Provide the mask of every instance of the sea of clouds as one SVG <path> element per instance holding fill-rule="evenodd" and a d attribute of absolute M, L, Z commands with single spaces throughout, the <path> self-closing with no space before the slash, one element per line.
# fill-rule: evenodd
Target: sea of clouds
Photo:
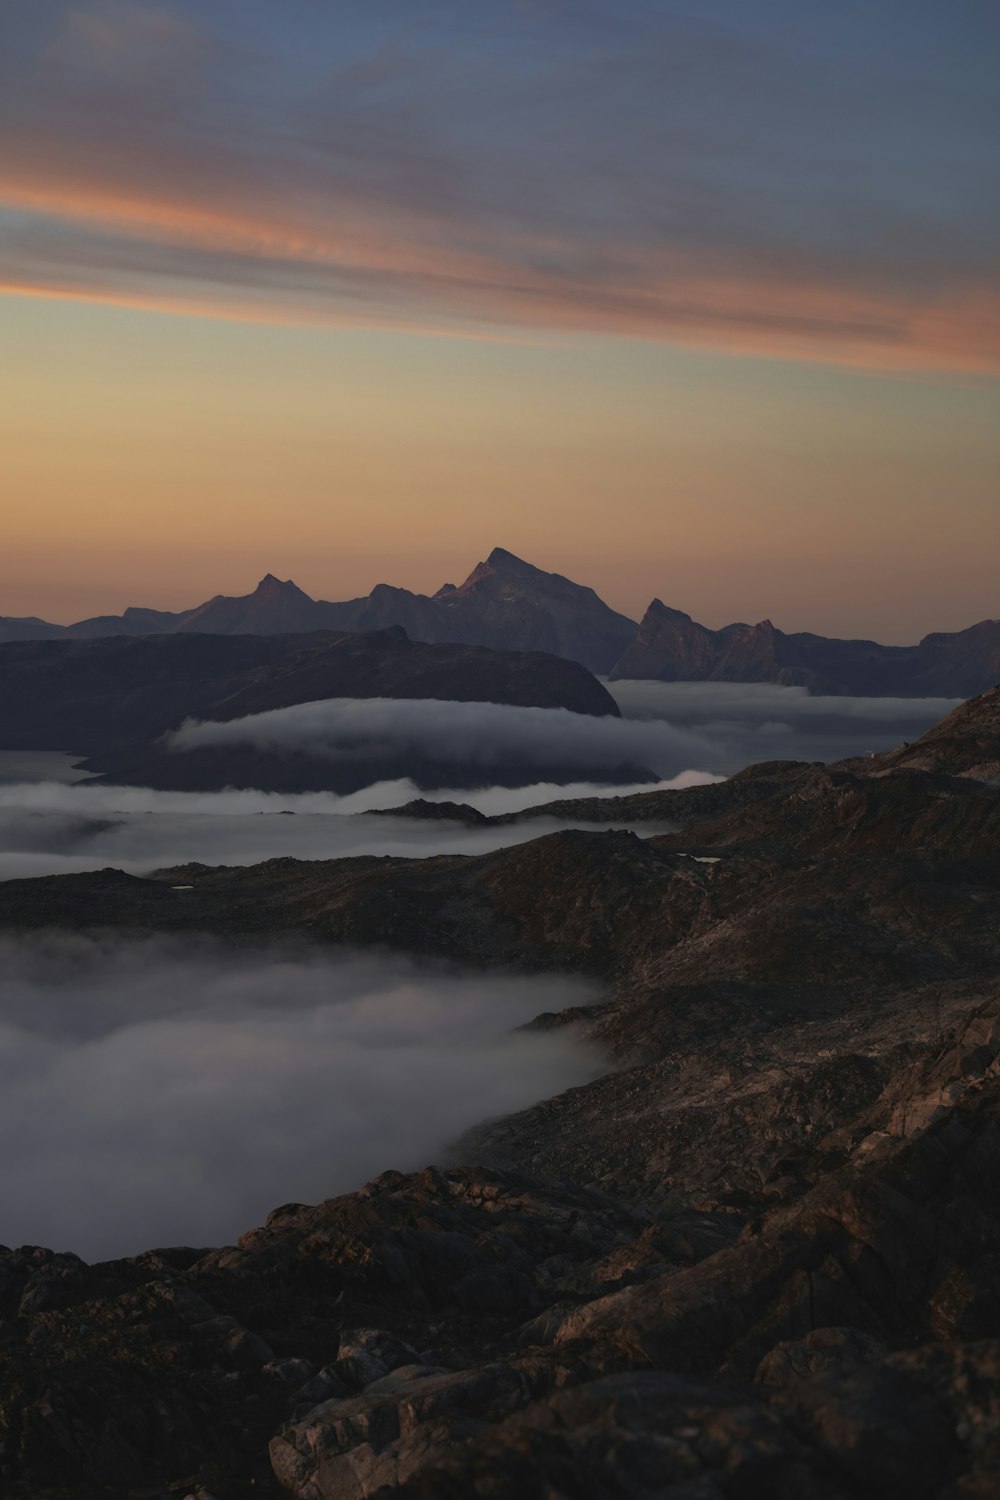
<path fill-rule="evenodd" d="M 89 1260 L 131 1254 L 161 1244 L 226 1244 L 282 1201 L 315 1201 L 356 1188 L 385 1168 L 412 1169 L 447 1159 L 450 1145 L 473 1123 L 517 1110 L 596 1075 L 600 1065 L 571 1030 L 536 1032 L 516 1029 L 541 1012 L 594 1002 L 600 993 L 585 979 L 491 977 L 412 963 L 403 958 L 291 949 L 229 949 L 207 938 L 181 941 L 54 933 L 0 940 L 0 1241 L 72 1249 Z"/>
<path fill-rule="evenodd" d="M 599 998 L 585 980 L 486 977 L 416 965 L 401 958 L 289 949 L 235 950 L 209 939 L 176 941 L 54 933 L 0 939 L 0 1124 L 6 1147 L 0 1167 L 0 1240 L 72 1248 L 89 1259 L 131 1253 L 158 1243 L 224 1243 L 288 1199 L 313 1200 L 352 1189 L 386 1167 L 415 1168 L 443 1155 L 466 1128 L 492 1115 L 508 1113 L 591 1077 L 599 1066 L 570 1031 L 535 1033 L 515 1029 L 534 1015 Z M 611 684 L 626 719 L 595 720 L 558 711 L 440 703 L 309 704 L 229 725 L 187 725 L 177 743 L 250 743 L 336 755 L 363 744 L 441 758 L 441 738 L 484 769 L 481 789 L 419 793 L 434 799 L 466 802 L 489 814 L 513 812 L 551 800 L 652 790 L 651 785 L 593 785 L 584 773 L 625 763 L 650 764 L 669 786 L 712 780 L 756 759 L 839 759 L 915 738 L 954 704 L 947 700 L 817 699 L 802 690 L 759 685 L 626 683 Z M 322 860 L 350 855 L 476 854 L 572 824 L 547 818 L 495 829 L 374 815 L 419 795 L 411 781 L 381 782 L 354 794 L 185 793 L 96 785 L 79 777 L 69 755 L 0 754 L 0 879 L 116 866 L 139 874 L 178 863 L 249 864 L 281 854 Z M 536 782 L 514 790 L 490 785 L 490 768 L 516 756 L 523 764 L 579 766 L 582 778 L 569 785 Z"/>
<path fill-rule="evenodd" d="M 479 768 L 484 787 L 499 766 L 564 766 L 586 776 L 604 776 L 622 766 L 646 767 L 663 779 L 688 771 L 728 775 L 753 761 L 779 758 L 827 761 L 887 749 L 906 739 L 917 738 L 960 700 L 810 696 L 808 689 L 767 684 L 623 682 L 607 683 L 624 717 L 590 717 L 565 710 L 432 700 L 334 699 L 311 702 L 225 722 L 188 722 L 166 739 L 176 752 L 206 747 L 247 746 L 268 752 L 303 753 L 336 761 L 366 753 L 373 759 L 430 759 Z"/>
<path fill-rule="evenodd" d="M 496 828 L 468 827 L 454 820 L 427 820 L 371 815 L 371 808 L 399 806 L 419 795 L 429 800 L 465 802 L 488 814 L 513 812 L 557 798 L 651 790 L 650 784 L 613 788 L 581 783 L 564 786 L 541 782 L 517 789 L 485 788 L 475 792 L 441 790 L 423 794 L 409 781 L 380 783 L 344 798 L 332 793 L 280 794 L 248 790 L 190 793 L 46 781 L 0 783 L 0 880 L 85 871 L 112 866 L 136 875 L 191 861 L 220 865 L 249 865 L 278 856 L 325 860 L 356 855 L 387 855 L 418 858 L 438 854 L 481 854 L 562 828 L 588 826 L 584 820 L 562 821 L 547 818 Z M 703 773 L 687 773 L 659 785 L 685 785 L 715 779 Z M 657 829 L 646 822 L 640 830 L 648 835 Z"/>
<path fill-rule="evenodd" d="M 718 774 L 729 775 L 751 763 L 777 759 L 832 761 L 890 749 L 903 741 L 916 739 L 959 703 L 961 699 L 812 696 L 806 688 L 775 685 L 702 682 L 668 683 L 644 680 L 606 682 L 626 719 L 633 723 L 669 722 L 677 734 L 689 734 L 710 748 L 695 764 Z"/>
<path fill-rule="evenodd" d="M 593 719 L 566 711 L 420 700 L 333 700 L 305 704 L 228 723 L 188 723 L 172 737 L 176 746 L 243 744 L 336 757 L 369 749 L 374 757 L 434 756 L 481 767 L 483 785 L 476 789 L 420 791 L 409 779 L 379 782 L 344 797 L 334 793 L 276 794 L 250 789 L 187 793 L 71 782 L 70 757 L 0 755 L 0 880 L 113 866 L 138 874 L 188 861 L 242 866 L 280 855 L 315 860 L 361 855 L 420 857 L 438 854 L 479 854 L 573 824 L 546 819 L 494 829 L 371 815 L 372 811 L 401 805 L 414 797 L 467 803 L 488 814 L 512 813 L 556 799 L 614 795 L 710 781 L 754 761 L 777 759 L 828 760 L 883 749 L 917 736 L 955 705 L 948 699 L 812 698 L 805 689 L 743 684 L 624 682 L 610 684 L 626 717 Z M 555 761 L 582 773 L 569 784 L 538 780 L 514 789 L 490 785 L 491 773 L 511 759 L 540 768 Z M 608 786 L 585 778 L 627 763 L 649 765 L 662 777 L 658 782 Z"/>
<path fill-rule="evenodd" d="M 591 774 L 626 766 L 649 768 L 659 776 L 673 776 L 690 767 L 701 767 L 712 754 L 710 743 L 688 729 L 678 729 L 663 719 L 636 721 L 609 716 L 595 717 L 562 709 L 433 699 L 336 698 L 304 703 L 228 721 L 189 721 L 165 738 L 169 748 L 177 752 L 206 748 L 249 746 L 269 753 L 302 753 L 338 761 L 365 754 L 375 761 L 415 759 L 481 768 L 487 786 L 493 773 L 512 764 L 537 767 L 560 766 Z"/>

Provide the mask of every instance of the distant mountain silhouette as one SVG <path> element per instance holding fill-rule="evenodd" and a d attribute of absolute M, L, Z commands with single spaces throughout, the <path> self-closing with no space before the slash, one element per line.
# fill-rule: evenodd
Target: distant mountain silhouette
<path fill-rule="evenodd" d="M 0 617 L 0 642 L 9 642 L 55 638 L 65 634 L 67 628 L 53 624 L 32 616 L 33 617 Z"/>
<path fill-rule="evenodd" d="M 446 585 L 433 597 L 378 583 L 367 597 L 341 602 L 315 601 L 292 582 L 266 575 L 252 594 L 238 597 L 217 596 L 194 609 L 176 613 L 130 607 L 120 616 L 98 616 L 63 628 L 42 622 L 0 619 L 0 642 L 55 636 L 94 638 L 119 635 L 189 633 L 269 635 L 327 629 L 365 632 L 400 625 L 414 641 L 476 645 L 498 650 L 543 651 L 577 661 L 596 672 L 609 672 L 635 635 L 636 623 L 612 610 L 589 588 L 538 568 L 497 547 L 460 586 Z"/>
<path fill-rule="evenodd" d="M 768 619 L 757 624 L 735 623 L 714 631 L 655 598 L 639 625 L 608 607 L 592 589 L 538 568 L 502 548 L 495 548 L 458 587 L 447 583 L 432 597 L 380 582 L 367 596 L 340 602 L 314 600 L 292 582 L 267 574 L 250 595 L 233 597 L 218 595 L 193 609 L 177 613 L 132 607 L 119 616 L 97 616 L 63 628 L 37 619 L 0 619 L 0 642 L 32 639 L 174 634 L 269 635 L 326 630 L 364 632 L 400 626 L 414 642 L 484 646 L 501 651 L 541 651 L 567 658 L 613 679 L 638 678 L 678 681 L 766 682 L 803 687 L 823 694 L 969 697 L 1000 681 L 1000 621 L 986 620 L 959 632 L 929 634 L 917 646 L 888 646 L 866 640 L 841 640 L 804 632 L 785 634 Z"/>
<path fill-rule="evenodd" d="M 712 681 L 803 686 L 819 693 L 843 695 L 964 696 L 978 693 L 1000 681 L 1000 621 L 984 621 L 961 632 L 929 634 L 916 646 L 889 646 L 866 640 L 843 640 L 806 633 L 785 634 L 768 619 L 753 625 L 737 623 L 713 631 L 656 599 L 649 606 L 634 640 L 610 673 L 611 679 L 654 679 L 664 681 Z"/>

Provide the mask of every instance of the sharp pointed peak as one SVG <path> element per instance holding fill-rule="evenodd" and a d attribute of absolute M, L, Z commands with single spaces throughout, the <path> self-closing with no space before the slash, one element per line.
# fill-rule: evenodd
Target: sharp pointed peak
<path fill-rule="evenodd" d="M 680 620 L 689 621 L 693 618 L 685 612 L 668 605 L 658 597 L 654 597 L 647 609 L 646 614 L 654 614 Z"/>
<path fill-rule="evenodd" d="M 495 569 L 513 569 L 534 572 L 541 571 L 533 565 L 504 548 L 500 547 L 494 547 L 488 556 L 485 565 Z"/>
<path fill-rule="evenodd" d="M 269 572 L 264 575 L 256 586 L 255 593 L 293 592 L 298 595 L 304 592 L 290 579 L 282 580 Z"/>

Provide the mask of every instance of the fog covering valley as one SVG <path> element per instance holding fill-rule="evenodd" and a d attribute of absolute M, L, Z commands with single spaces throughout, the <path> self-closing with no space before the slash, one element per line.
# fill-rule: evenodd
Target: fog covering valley
<path fill-rule="evenodd" d="M 442 1159 L 465 1129 L 488 1117 L 515 1111 L 592 1076 L 597 1065 L 568 1028 L 551 1034 L 514 1030 L 538 1014 L 600 999 L 600 989 L 580 978 L 484 977 L 418 966 L 403 959 L 330 952 L 226 949 L 209 937 L 194 943 L 59 933 L 4 941 L 0 958 L 0 1120 L 7 1139 L 19 1141 L 0 1172 L 4 1241 L 53 1244 L 92 1257 L 121 1256 L 163 1241 L 225 1242 L 284 1199 L 313 1200 L 358 1187 L 373 1173 Z M 138 875 L 180 864 L 247 865 L 277 857 L 476 855 L 575 825 L 544 817 L 495 828 L 373 814 L 414 798 L 465 802 L 487 814 L 513 813 L 557 798 L 603 796 L 714 781 L 752 760 L 862 754 L 919 733 L 951 706 L 938 700 L 817 699 L 780 686 L 614 683 L 625 720 L 592 720 L 563 711 L 446 703 L 307 704 L 229 724 L 188 725 L 178 737 L 336 747 L 343 736 L 421 748 L 444 736 L 455 753 L 483 766 L 478 790 L 419 790 L 410 780 L 377 783 L 349 796 L 269 793 L 248 789 L 187 793 L 98 784 L 77 772 L 69 752 L 0 754 L 0 880 L 114 867 Z M 489 765 L 506 756 L 552 758 L 553 747 L 569 764 L 639 760 L 660 773 L 661 781 L 621 785 L 533 783 L 514 789 L 489 785 Z"/>
<path fill-rule="evenodd" d="M 596 1059 L 567 1031 L 543 1034 L 515 1030 L 537 1014 L 597 999 L 597 987 L 579 979 L 482 977 L 386 957 L 289 949 L 227 949 L 210 939 L 180 942 L 59 934 L 0 940 L 4 1006 L 0 1023 L 0 1131 L 19 1148 L 7 1154 L 1 1177 L 4 1239 L 74 1250 L 89 1260 L 134 1254 L 158 1244 L 224 1244 L 284 1200 L 314 1201 L 353 1189 L 389 1165 L 409 1170 L 443 1157 L 464 1129 L 489 1116 L 507 1113 L 596 1075 Z"/>
<path fill-rule="evenodd" d="M 479 769 L 484 787 L 498 767 L 560 764 L 586 774 L 608 773 L 623 765 L 645 766 L 664 779 L 692 770 L 726 775 L 753 761 L 775 758 L 830 760 L 884 749 L 925 731 L 960 700 L 811 696 L 807 689 L 763 684 L 606 682 L 624 717 L 591 717 L 556 708 L 533 708 L 494 703 L 393 699 L 335 699 L 306 703 L 221 722 L 188 722 L 166 737 L 167 748 L 178 754 L 197 749 L 244 746 L 286 754 L 305 753 L 337 761 L 364 751 L 374 758 L 431 759 Z"/>
<path fill-rule="evenodd" d="M 662 782 L 609 787 L 582 782 L 559 786 L 542 782 L 515 789 L 486 787 L 477 792 L 443 789 L 427 792 L 406 781 L 376 783 L 363 792 L 341 797 L 331 793 L 279 794 L 244 790 L 192 793 L 53 782 L 0 782 L 0 880 L 84 871 L 111 866 L 139 875 L 177 864 L 248 865 L 272 858 L 333 859 L 360 855 L 426 857 L 438 854 L 480 854 L 568 826 L 588 825 L 543 818 L 512 826 L 476 828 L 448 819 L 425 822 L 399 817 L 371 815 L 370 809 L 399 806 L 418 796 L 428 800 L 464 802 L 487 814 L 511 813 L 566 796 L 590 797 L 697 784 L 718 778 L 693 771 Z"/>
<path fill-rule="evenodd" d="M 201 793 L 89 784 L 68 754 L 0 752 L 0 879 L 70 872 L 112 865 L 137 874 L 180 863 L 249 864 L 279 856 L 322 860 L 363 854 L 421 857 L 444 853 L 477 854 L 566 825 L 542 820 L 500 829 L 476 829 L 446 821 L 429 824 L 364 814 L 401 805 L 415 797 L 465 803 L 488 815 L 511 813 L 558 799 L 617 795 L 710 781 L 758 760 L 828 760 L 878 751 L 918 735 L 955 705 L 951 699 L 812 698 L 804 689 L 752 684 L 621 682 L 610 685 L 626 719 L 591 719 L 562 710 L 525 709 L 493 704 L 359 700 L 312 703 L 225 723 L 189 724 L 173 736 L 176 746 L 249 742 L 330 754 L 371 744 L 417 753 L 440 740 L 455 759 L 482 768 L 479 788 L 422 788 L 407 780 L 376 783 L 345 796 L 328 793 L 277 794 L 248 788 Z M 534 757 L 592 767 L 629 760 L 650 762 L 660 780 L 609 785 L 580 778 L 560 784 L 534 780 L 515 788 L 490 785 L 490 768 L 510 755 L 529 765 Z"/>

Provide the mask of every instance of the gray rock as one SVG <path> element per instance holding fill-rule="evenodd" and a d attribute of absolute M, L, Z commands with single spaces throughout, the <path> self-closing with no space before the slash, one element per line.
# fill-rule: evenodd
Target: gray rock
<path fill-rule="evenodd" d="M 335 1368 L 339 1376 L 349 1385 L 362 1389 L 401 1366 L 420 1363 L 420 1357 L 416 1350 L 394 1335 L 383 1330 L 364 1329 L 347 1332 L 343 1335 Z"/>
<path fill-rule="evenodd" d="M 363 1500 L 381 1487 L 399 1485 L 428 1463 L 441 1446 L 472 1436 L 525 1403 L 528 1384 L 520 1373 L 501 1364 L 475 1370 L 434 1374 L 415 1372 L 383 1391 L 318 1406 L 299 1424 L 272 1439 L 270 1449 L 271 1466 L 278 1482 L 296 1500 Z"/>

